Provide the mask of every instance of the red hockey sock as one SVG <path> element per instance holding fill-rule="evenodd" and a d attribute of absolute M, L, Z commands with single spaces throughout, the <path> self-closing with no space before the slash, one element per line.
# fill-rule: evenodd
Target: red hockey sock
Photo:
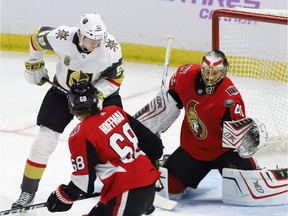
<path fill-rule="evenodd" d="M 168 189 L 169 193 L 174 194 L 182 193 L 186 188 L 176 177 L 169 173 L 168 174 Z"/>

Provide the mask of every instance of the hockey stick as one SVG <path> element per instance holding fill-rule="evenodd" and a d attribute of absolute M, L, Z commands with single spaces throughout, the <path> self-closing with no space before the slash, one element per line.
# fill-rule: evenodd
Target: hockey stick
<path fill-rule="evenodd" d="M 21 208 L 5 210 L 0 212 L 0 216 L 4 215 L 8 215 L 13 214 L 26 212 L 26 211 L 40 208 L 45 207 L 47 206 L 47 202 L 43 202 L 43 203 L 34 204 L 26 206 Z M 100 196 L 100 192 L 99 192 L 92 194 L 88 196 L 80 196 L 77 200 L 77 201 L 90 198 L 96 197 Z"/>
<path fill-rule="evenodd" d="M 42 80 L 43 81 L 47 82 L 48 83 L 60 91 L 66 94 L 68 93 L 68 91 L 59 85 L 58 85 L 51 81 L 47 78 L 43 77 Z"/>

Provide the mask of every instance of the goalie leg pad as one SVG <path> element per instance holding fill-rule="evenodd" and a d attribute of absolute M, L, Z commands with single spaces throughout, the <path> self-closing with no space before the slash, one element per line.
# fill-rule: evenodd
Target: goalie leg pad
<path fill-rule="evenodd" d="M 177 103 L 171 96 L 168 92 L 167 88 L 163 89 L 161 89 L 159 93 L 157 95 L 152 101 L 137 112 L 134 116 L 139 121 L 148 128 L 154 133 L 159 134 L 167 130 L 174 122 L 178 117 L 180 115 L 180 111 L 178 107 L 177 108 Z"/>
<path fill-rule="evenodd" d="M 264 170 L 253 170 L 247 171 L 235 169 L 225 168 L 224 167 L 222 177 L 222 188 L 223 202 L 229 204 L 237 205 L 254 206 L 261 206 L 278 205 L 287 204 L 288 202 L 287 198 L 288 194 L 288 169 Z"/>

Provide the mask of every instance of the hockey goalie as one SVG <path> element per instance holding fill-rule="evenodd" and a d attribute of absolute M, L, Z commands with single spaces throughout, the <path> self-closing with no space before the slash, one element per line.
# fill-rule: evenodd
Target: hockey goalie
<path fill-rule="evenodd" d="M 224 53 L 218 50 L 213 50 L 204 56 L 201 65 L 187 64 L 180 66 L 170 80 L 168 87 L 163 87 L 152 101 L 137 112 L 134 116 L 153 132 L 159 135 L 167 130 L 179 116 L 181 108 L 185 112 L 181 128 L 180 139 L 180 146 L 163 162 L 163 167 L 168 170 L 168 181 L 164 184 L 169 195 L 182 195 L 187 187 L 196 189 L 204 177 L 213 169 L 218 169 L 223 178 L 223 170 L 230 169 L 239 174 L 236 178 L 250 178 L 250 172 L 261 184 L 265 182 L 260 175 L 262 172 L 253 157 L 261 148 L 265 146 L 268 137 L 265 126 L 258 120 L 246 117 L 245 105 L 240 93 L 231 80 L 227 75 L 229 64 Z M 275 195 L 272 199 L 274 204 L 283 204 L 282 196 Z M 239 196 L 232 196 L 229 193 L 229 199 L 233 197 L 233 204 L 244 204 L 238 201 Z M 255 199 L 246 200 L 248 205 L 255 205 Z M 287 179 L 286 182 L 286 191 L 281 193 L 287 196 Z M 237 193 L 230 189 L 230 193 Z M 265 193 L 261 200 L 265 200 Z M 224 173 L 228 179 L 226 170 Z M 223 189 L 228 188 L 224 184 Z M 278 183 L 272 186 L 277 187 Z M 223 193 L 224 197 L 228 193 Z M 227 196 L 222 199 L 226 200 Z"/>

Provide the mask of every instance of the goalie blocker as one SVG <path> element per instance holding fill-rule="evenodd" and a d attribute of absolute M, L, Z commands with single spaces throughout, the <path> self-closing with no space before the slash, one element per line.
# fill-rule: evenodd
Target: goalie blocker
<path fill-rule="evenodd" d="M 250 206 L 262 206 L 279 205 L 283 205 L 288 203 L 288 169 L 264 170 L 254 170 L 248 171 L 226 168 L 224 168 L 222 174 L 222 192 L 223 202 L 228 204 Z"/>
<path fill-rule="evenodd" d="M 134 118 L 135 118 L 148 128 L 155 134 L 159 135 L 167 130 L 173 123 L 178 117 L 180 114 L 180 109 L 177 107 L 177 103 L 170 94 L 168 89 L 169 88 L 166 87 L 162 88 L 154 99 L 135 114 L 134 113 Z"/>

